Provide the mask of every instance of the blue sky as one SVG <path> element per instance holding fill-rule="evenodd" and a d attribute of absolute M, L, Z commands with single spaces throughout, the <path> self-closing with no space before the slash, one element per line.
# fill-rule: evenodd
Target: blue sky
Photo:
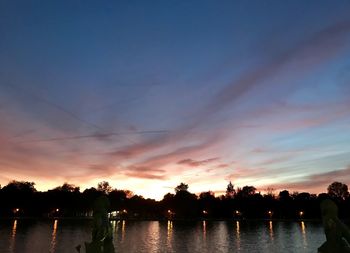
<path fill-rule="evenodd" d="M 119 1 L 102 3 L 94 1 L 1 1 L 0 6 L 0 144 L 0 185 L 14 179 L 36 181 L 38 189 L 48 189 L 64 182 L 75 183 L 83 188 L 95 185 L 105 179 L 118 189 L 129 189 L 138 194 L 159 199 L 181 182 L 188 183 L 192 192 L 211 190 L 218 192 L 224 191 L 229 179 L 237 186 L 254 185 L 262 191 L 270 186 L 278 190 L 321 192 L 335 179 L 350 184 L 350 82 L 350 3 L 346 1 L 154 1 Z"/>

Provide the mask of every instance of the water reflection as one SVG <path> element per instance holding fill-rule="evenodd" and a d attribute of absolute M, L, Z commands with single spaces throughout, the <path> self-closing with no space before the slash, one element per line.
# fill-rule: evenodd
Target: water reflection
<path fill-rule="evenodd" d="M 236 244 L 238 245 L 236 245 L 237 249 L 240 249 L 241 244 L 240 239 L 240 222 L 238 221 L 236 221 L 236 238 L 237 236 L 236 240 Z"/>
<path fill-rule="evenodd" d="M 269 221 L 208 221 L 182 222 L 168 221 L 162 222 L 144 221 L 140 222 L 136 221 L 121 221 L 111 222 L 115 230 L 113 241 L 117 253 L 169 252 L 167 253 L 184 252 L 220 253 L 229 252 L 279 252 L 283 251 L 292 252 L 312 252 L 324 242 L 324 231 L 321 223 L 310 223 L 306 221 L 289 222 Z M 43 221 L 21 220 L 0 221 L 0 252 L 9 253 L 24 252 L 44 253 L 75 252 L 74 246 L 91 237 L 90 221 L 70 221 L 58 219 L 60 220 L 47 220 Z M 273 242 L 269 237 L 273 237 Z"/>
<path fill-rule="evenodd" d="M 273 225 L 272 221 L 269 221 L 269 229 L 270 239 L 273 240 Z"/>
<path fill-rule="evenodd" d="M 56 244 L 57 243 L 56 239 L 57 229 L 58 221 L 56 218 L 54 221 L 52 236 L 51 242 L 50 253 L 51 253 L 55 252 Z"/>
<path fill-rule="evenodd" d="M 115 230 L 116 235 L 119 229 L 120 220 L 119 219 L 116 223 Z"/>
<path fill-rule="evenodd" d="M 168 219 L 167 226 L 167 244 L 170 245 L 171 243 L 173 228 L 173 222 L 169 220 Z"/>
<path fill-rule="evenodd" d="M 160 229 L 158 220 L 153 222 L 152 221 L 148 227 L 148 232 L 146 236 L 146 239 L 148 243 L 148 247 L 147 248 L 148 252 L 158 252 L 160 241 Z"/>
<path fill-rule="evenodd" d="M 124 219 L 122 222 L 121 230 L 122 236 L 121 240 L 122 240 L 123 243 L 125 236 L 125 231 L 126 223 Z"/>
<path fill-rule="evenodd" d="M 116 231 L 116 221 L 114 220 L 111 221 L 112 231 Z"/>
<path fill-rule="evenodd" d="M 206 224 L 207 226 L 206 221 L 203 221 L 202 223 L 203 233 L 203 237 L 205 241 L 206 237 L 206 233 L 207 231 Z"/>
<path fill-rule="evenodd" d="M 18 219 L 14 220 L 11 232 L 11 236 L 10 241 L 9 251 L 12 253 L 14 252 L 15 242 L 17 227 L 17 220 Z"/>
<path fill-rule="evenodd" d="M 303 243 L 305 249 L 307 246 L 306 233 L 306 229 L 304 221 L 301 221 L 300 224 L 302 235 L 303 239 Z"/>
<path fill-rule="evenodd" d="M 304 234 L 304 236 L 306 232 L 305 227 L 304 221 L 301 221 L 300 225 L 301 225 L 302 234 Z"/>

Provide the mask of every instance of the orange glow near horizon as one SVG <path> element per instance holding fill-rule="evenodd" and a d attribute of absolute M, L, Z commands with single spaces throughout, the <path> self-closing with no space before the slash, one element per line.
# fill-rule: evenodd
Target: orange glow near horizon
<path fill-rule="evenodd" d="M 42 180 L 34 181 L 35 187 L 38 191 L 45 191 L 50 190 L 62 185 L 66 182 L 79 187 L 81 192 L 89 188 L 94 187 L 96 188 L 98 183 L 102 181 L 108 181 L 112 187 L 112 188 L 120 190 L 130 190 L 135 194 L 140 195 L 146 198 L 151 198 L 156 200 L 160 200 L 168 193 L 175 193 L 174 188 L 181 182 L 186 182 L 188 181 L 178 179 L 176 180 L 160 181 L 148 180 L 135 179 L 131 178 L 122 180 L 99 178 L 100 179 L 89 180 L 85 182 L 72 180 L 57 180 L 43 182 Z M 221 180 L 213 184 L 201 184 L 197 183 L 189 184 L 189 191 L 198 195 L 211 189 L 217 197 L 221 195 L 225 194 L 225 189 L 228 183 L 226 180 Z M 275 189 L 276 196 L 278 196 L 279 191 L 288 190 L 291 194 L 296 188 L 290 189 L 281 187 L 280 189 Z M 323 191 L 322 188 L 315 188 L 316 191 L 309 191 L 310 194 L 318 194 L 326 191 L 326 186 Z M 245 184 L 235 184 L 235 187 L 242 187 L 245 185 L 252 185 L 251 182 L 245 182 Z M 264 194 L 263 186 L 254 186 L 257 187 L 257 192 Z M 1 183 L 2 187 L 6 185 L 9 181 Z M 25 180 L 22 178 L 17 181 L 33 181 L 31 180 Z M 302 193 L 302 190 L 298 191 Z"/>

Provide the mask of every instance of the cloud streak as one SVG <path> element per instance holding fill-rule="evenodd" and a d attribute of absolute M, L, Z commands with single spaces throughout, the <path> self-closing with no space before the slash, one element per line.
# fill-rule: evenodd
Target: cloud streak
<path fill-rule="evenodd" d="M 220 158 L 208 158 L 210 159 L 201 160 L 185 159 L 178 162 L 177 163 L 177 164 L 181 164 L 186 165 L 192 167 L 197 167 L 213 163 L 213 162 L 218 160 Z"/>

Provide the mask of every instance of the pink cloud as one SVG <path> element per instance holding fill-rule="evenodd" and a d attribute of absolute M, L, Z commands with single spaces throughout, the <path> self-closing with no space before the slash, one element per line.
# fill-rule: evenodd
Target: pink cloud
<path fill-rule="evenodd" d="M 178 162 L 176 163 L 178 164 L 189 165 L 187 166 L 193 167 L 197 167 L 209 164 L 218 160 L 220 158 L 211 158 L 209 159 L 201 160 L 185 159 Z"/>
<path fill-rule="evenodd" d="M 335 170 L 327 172 L 322 173 L 312 174 L 299 181 L 291 183 L 286 182 L 278 184 L 270 185 L 265 186 L 267 187 L 271 187 L 275 189 L 282 190 L 284 189 L 298 191 L 310 191 L 316 193 L 322 192 L 326 192 L 328 185 L 335 181 L 339 181 L 349 185 L 350 183 L 350 166 L 346 168 L 339 170 Z"/>

